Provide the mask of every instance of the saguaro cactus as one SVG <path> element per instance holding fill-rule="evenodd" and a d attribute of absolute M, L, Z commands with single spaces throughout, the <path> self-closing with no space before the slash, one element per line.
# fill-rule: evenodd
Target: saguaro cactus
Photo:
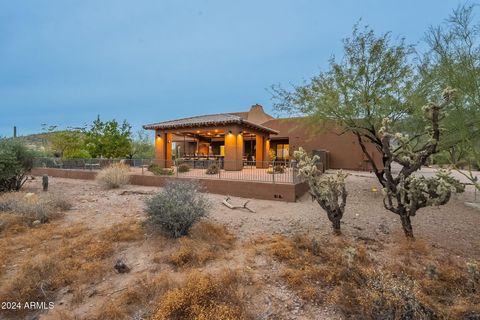
<path fill-rule="evenodd" d="M 42 180 L 43 191 L 48 191 L 49 179 L 48 175 L 43 175 Z"/>

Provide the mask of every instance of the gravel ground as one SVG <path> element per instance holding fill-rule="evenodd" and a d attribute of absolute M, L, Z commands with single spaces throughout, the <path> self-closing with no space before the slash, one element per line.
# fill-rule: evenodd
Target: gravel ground
<path fill-rule="evenodd" d="M 212 204 L 210 218 L 227 225 L 234 229 L 240 238 L 245 239 L 263 233 L 275 233 L 292 234 L 300 232 L 314 232 L 325 236 L 331 232 L 330 223 L 325 214 L 315 202 L 307 195 L 295 203 L 252 199 L 249 205 L 256 213 L 240 209 L 232 210 L 222 205 L 223 195 L 207 194 Z M 470 203 L 475 203 L 473 187 L 469 186 L 464 194 L 453 196 L 452 200 L 445 206 L 420 209 L 412 220 L 415 235 L 455 254 L 480 258 L 480 234 L 478 230 L 480 223 L 480 209 Z M 143 214 L 144 201 L 149 195 L 120 195 L 124 189 L 132 191 L 155 192 L 161 188 L 137 186 L 128 186 L 121 190 L 102 190 L 95 182 L 90 181 L 56 178 L 50 178 L 51 191 L 61 191 L 65 196 L 74 200 L 75 206 L 66 216 L 66 220 L 90 222 L 92 226 L 113 224 L 123 217 L 136 216 L 140 218 Z M 364 172 L 352 172 L 347 181 L 348 195 L 346 211 L 342 223 L 342 232 L 348 236 L 379 240 L 386 243 L 393 241 L 402 235 L 400 221 L 396 215 L 384 209 L 379 184 L 372 174 Z M 38 190 L 41 186 L 41 178 L 28 182 L 27 188 Z M 248 199 L 232 197 L 232 203 L 241 204 Z M 433 174 L 433 169 L 428 168 L 424 171 L 427 176 Z"/>

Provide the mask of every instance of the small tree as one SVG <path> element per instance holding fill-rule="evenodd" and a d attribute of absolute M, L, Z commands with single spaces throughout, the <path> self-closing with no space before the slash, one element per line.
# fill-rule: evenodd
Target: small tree
<path fill-rule="evenodd" d="M 442 25 L 435 27 L 430 27 L 426 35 L 426 42 L 430 50 L 426 53 L 421 66 L 422 86 L 425 91 L 437 94 L 445 87 L 450 86 L 458 90 L 456 97 L 449 106 L 448 111 L 450 115 L 445 120 L 443 125 L 444 129 L 440 148 L 448 153 L 450 162 L 458 169 L 467 166 L 468 172 L 457 170 L 462 174 L 480 191 L 480 183 L 476 174 L 472 170 L 480 168 L 480 25 L 474 14 L 474 9 L 478 9 L 478 5 L 464 4 L 455 9 Z"/>
<path fill-rule="evenodd" d="M 341 235 L 341 220 L 344 214 L 347 196 L 348 194 L 345 185 L 345 180 L 348 175 L 339 170 L 334 176 L 321 175 L 317 167 L 317 162 L 321 159 L 317 156 L 310 157 L 303 148 L 299 148 L 299 150 L 294 152 L 294 157 L 297 159 L 299 168 L 298 173 L 301 178 L 305 179 L 309 186 L 311 196 L 327 213 L 328 218 L 332 224 L 334 235 Z"/>
<path fill-rule="evenodd" d="M 131 143 L 131 152 L 128 158 L 132 158 L 149 159 L 154 158 L 154 152 L 155 154 L 154 146 L 148 134 L 143 131 L 139 130 L 134 138 Z"/>
<path fill-rule="evenodd" d="M 13 191 L 19 191 L 27 180 L 27 175 L 33 167 L 33 163 L 34 153 L 19 141 L 8 139 L 0 139 L 0 192 Z"/>
<path fill-rule="evenodd" d="M 85 146 L 87 150 L 92 157 L 98 157 L 115 158 L 126 157 L 131 154 L 131 127 L 125 120 L 121 125 L 115 120 L 105 122 L 101 121 L 99 115 L 89 129 L 84 129 L 85 137 Z"/>
<path fill-rule="evenodd" d="M 333 123 L 342 129 L 355 135 L 365 157 L 371 165 L 373 171 L 386 193 L 385 208 L 400 216 L 405 234 L 412 239 L 413 233 L 410 218 L 418 209 L 428 205 L 446 203 L 450 197 L 445 194 L 448 188 L 439 193 L 431 191 L 428 201 L 421 200 L 422 196 L 417 196 L 409 191 L 416 177 L 408 178 L 426 164 L 429 157 L 437 152 L 441 132 L 440 123 L 445 116 L 445 108 L 451 101 L 453 90 L 445 90 L 443 94 L 444 101 L 438 104 L 430 103 L 423 110 L 427 117 L 419 122 L 427 122 L 427 127 L 418 125 L 412 128 L 412 138 L 399 134 L 391 134 L 392 127 L 401 127 L 417 114 L 419 108 L 429 96 L 421 90 L 415 90 L 417 83 L 412 62 L 413 48 L 402 41 L 392 44 L 389 33 L 378 36 L 367 28 L 362 32 L 355 26 L 352 36 L 344 40 L 344 57 L 339 63 L 333 58 L 330 63 L 330 69 L 313 78 L 310 83 L 297 87 L 291 92 L 274 86 L 274 96 L 277 100 L 276 106 L 277 110 L 310 115 L 310 120 L 325 128 L 325 123 Z M 373 144 L 382 157 L 382 163 L 378 165 L 368 150 L 367 144 Z M 392 171 L 392 162 L 400 164 L 402 168 L 395 178 Z M 430 186 L 447 183 L 447 179 L 435 182 L 429 181 Z"/>

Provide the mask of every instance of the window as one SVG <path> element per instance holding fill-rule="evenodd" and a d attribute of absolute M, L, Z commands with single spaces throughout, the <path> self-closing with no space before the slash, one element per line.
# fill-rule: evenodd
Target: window
<path fill-rule="evenodd" d="M 277 144 L 276 149 L 276 154 L 277 160 L 288 160 L 289 158 L 289 144 Z"/>

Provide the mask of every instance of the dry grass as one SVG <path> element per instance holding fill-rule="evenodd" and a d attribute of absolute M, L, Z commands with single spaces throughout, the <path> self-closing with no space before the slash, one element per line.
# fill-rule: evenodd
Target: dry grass
<path fill-rule="evenodd" d="M 167 262 L 177 267 L 196 266 L 204 265 L 207 261 L 219 258 L 228 250 L 233 247 L 235 240 L 234 236 L 225 226 L 203 221 L 194 226 L 191 230 L 190 234 L 179 239 L 174 247 L 174 251 L 169 254 L 166 258 Z M 162 261 L 158 256 L 155 260 Z"/>
<path fill-rule="evenodd" d="M 119 163 L 111 165 L 100 171 L 97 175 L 95 179 L 101 186 L 107 189 L 111 189 L 118 188 L 125 185 L 129 183 L 129 175 L 130 167 L 127 165 Z"/>
<path fill-rule="evenodd" d="M 131 219 L 131 220 L 118 223 L 112 226 L 106 230 L 102 233 L 102 239 L 113 242 L 121 242 L 134 241 L 142 239 L 144 235 L 141 224 L 138 220 Z"/>
<path fill-rule="evenodd" d="M 38 194 L 18 192 L 12 192 L 0 195 L 0 212 L 12 214 L 22 218 L 23 222 L 30 225 L 37 220 L 44 223 L 61 216 L 62 212 L 70 209 L 72 207 L 70 200 L 57 194 L 45 193 Z M 0 222 L 0 231 L 2 231 L 1 224 Z"/>
<path fill-rule="evenodd" d="M 152 318 L 153 320 L 168 319 L 209 319 L 213 320 L 240 319 L 245 319 L 249 318 L 241 302 L 245 300 L 243 286 L 244 280 L 239 272 L 224 270 L 214 276 L 196 271 L 192 271 L 187 277 L 186 283 L 182 287 L 173 289 L 169 291 L 162 297 L 158 303 L 158 308 Z"/>
<path fill-rule="evenodd" d="M 306 300 L 321 303 L 327 301 L 333 305 L 348 318 L 359 318 L 392 319 L 403 318 L 414 319 L 461 318 L 467 315 L 480 314 L 480 296 L 478 292 L 480 285 L 480 273 L 477 262 L 473 261 L 467 265 L 429 255 L 432 250 L 426 242 L 410 243 L 401 243 L 396 251 L 390 253 L 392 262 L 397 260 L 397 264 L 381 264 L 368 255 L 364 247 L 343 239 L 312 240 L 305 236 L 297 236 L 290 238 L 282 236 L 273 236 L 256 239 L 253 244 L 258 254 L 264 252 L 283 265 L 279 276 Z"/>
<path fill-rule="evenodd" d="M 140 276 L 127 286 L 126 290 L 121 291 L 118 295 L 106 301 L 95 314 L 90 316 L 88 319 L 131 319 L 136 315 L 143 316 L 151 312 L 151 311 L 155 306 L 156 301 L 169 290 L 175 287 L 175 282 L 171 280 L 168 274 L 163 273 L 157 276 L 147 275 Z"/>
<path fill-rule="evenodd" d="M 13 270 L 7 279 L 2 278 L 0 289 L 0 301 L 53 301 L 59 289 L 66 286 L 97 281 L 112 265 L 108 258 L 114 253 L 110 242 L 103 240 L 95 240 L 95 237 L 88 233 L 84 226 L 75 226 L 58 231 L 58 226 L 49 224 L 8 239 L 0 238 L 0 249 L 8 248 L 6 255 L 11 258 L 17 250 L 18 244 L 24 250 L 28 249 L 30 254 L 15 261 L 16 267 L 12 269 L 11 264 L 6 265 Z"/>

